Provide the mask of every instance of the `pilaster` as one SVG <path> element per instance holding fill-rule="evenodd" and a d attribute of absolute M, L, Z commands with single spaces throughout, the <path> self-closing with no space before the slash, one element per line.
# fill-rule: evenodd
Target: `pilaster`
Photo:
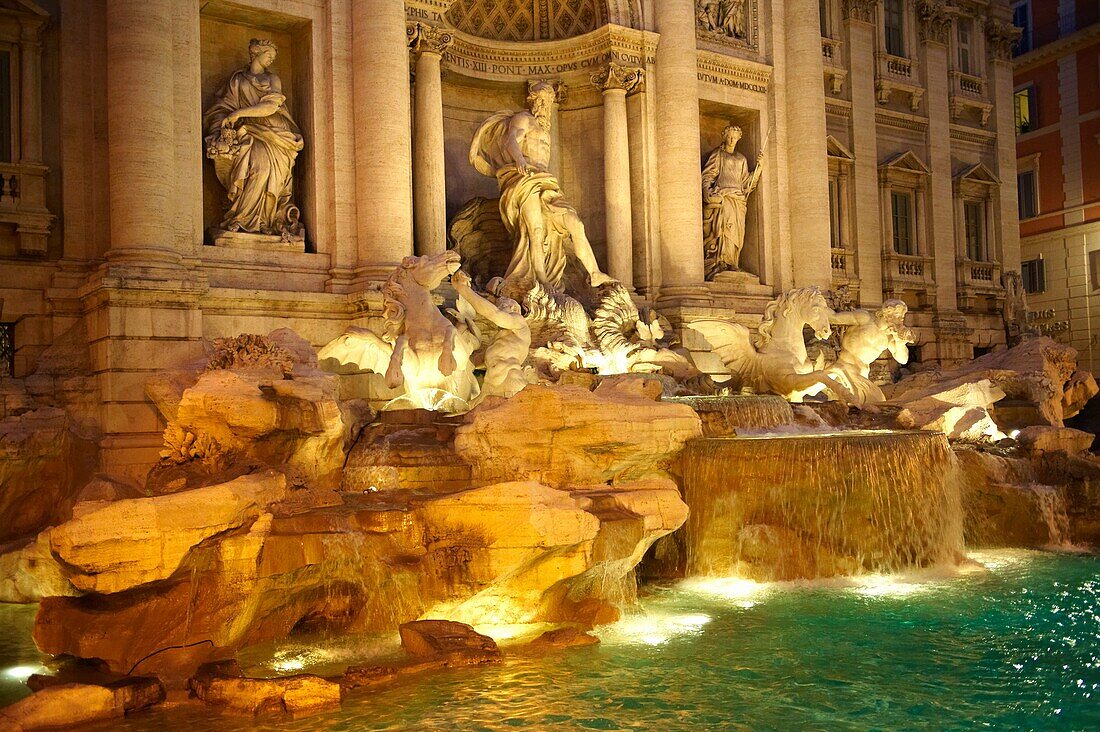
<path fill-rule="evenodd" d="M 849 1 L 847 7 L 849 63 L 851 69 L 863 69 L 864 73 L 851 73 L 848 78 L 852 101 L 851 125 L 854 178 L 854 202 L 857 260 L 860 283 L 859 304 L 866 307 L 881 304 L 883 297 L 882 254 L 886 239 L 882 232 L 881 194 L 878 182 L 878 162 L 875 83 L 873 74 L 868 71 L 874 68 L 874 47 L 873 6 L 864 11 L 865 6 Z"/>
<path fill-rule="evenodd" d="M 453 39 L 452 34 L 419 22 L 408 26 L 409 47 L 415 56 L 413 170 L 413 211 L 416 252 L 421 255 L 438 254 L 446 249 L 446 187 L 441 76 L 441 66 L 443 55 Z"/>
<path fill-rule="evenodd" d="M 630 290 L 633 286 L 633 245 L 630 164 L 630 148 L 626 102 L 626 95 L 639 84 L 643 73 L 640 69 L 625 67 L 613 62 L 592 76 L 592 82 L 603 93 L 604 163 L 604 175 L 606 236 L 608 255 L 608 273 Z"/>
<path fill-rule="evenodd" d="M 949 104 L 947 49 L 937 33 L 922 33 L 925 64 L 926 107 L 928 115 L 929 179 L 927 215 L 924 227 L 932 232 L 932 250 L 922 249 L 920 253 L 934 258 L 936 309 L 948 312 L 957 311 L 957 258 L 954 222 L 954 201 L 950 133 L 951 121 Z M 918 225 L 922 218 L 918 212 Z"/>
<path fill-rule="evenodd" d="M 404 257 L 413 253 L 411 116 L 407 34 L 403 0 L 351 0 L 353 83 L 352 88 L 355 143 L 358 258 L 353 289 L 364 289 L 368 280 L 384 278 Z"/>

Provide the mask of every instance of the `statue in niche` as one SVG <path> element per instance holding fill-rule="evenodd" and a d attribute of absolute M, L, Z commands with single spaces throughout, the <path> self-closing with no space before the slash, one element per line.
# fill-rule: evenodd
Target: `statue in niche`
<path fill-rule="evenodd" d="M 298 154 L 304 147 L 303 136 L 284 104 L 286 100 L 279 77 L 269 70 L 277 55 L 277 48 L 270 40 L 252 39 L 249 44 L 249 66 L 234 72 L 218 94 L 215 103 L 206 111 L 203 122 L 207 156 L 213 160 L 218 178 L 226 190 L 230 205 L 220 227 L 226 231 L 279 236 L 285 242 L 303 239 L 300 211 L 293 201 L 293 169 Z"/>
<path fill-rule="evenodd" d="M 565 201 L 559 181 L 548 170 L 550 158 L 550 116 L 556 93 L 549 82 L 532 83 L 527 100 L 529 111 L 496 113 L 483 122 L 474 135 L 469 154 L 470 163 L 483 175 L 496 178 L 500 190 L 499 211 L 513 245 L 512 257 L 503 278 L 509 292 L 527 292 L 536 282 L 556 292 L 561 289 L 569 255 L 574 256 L 587 274 L 589 286 L 598 287 L 614 280 L 600 270 L 581 221 L 575 209 Z"/>
<path fill-rule="evenodd" d="M 747 39 L 745 0 L 696 0 L 696 12 L 697 26 L 704 31 L 742 40 Z"/>
<path fill-rule="evenodd" d="M 1027 337 L 1039 334 L 1038 330 L 1027 322 L 1027 304 L 1026 291 L 1020 272 L 1015 270 L 1005 271 L 1002 277 L 1002 284 L 1005 290 L 1005 298 L 1002 310 L 1002 316 L 1006 332 L 1007 343 L 1010 347 L 1016 345 L 1022 340 Z"/>
<path fill-rule="evenodd" d="M 711 152 L 702 172 L 702 190 L 704 217 L 703 224 L 705 267 L 706 278 L 710 279 L 724 271 L 740 271 L 740 257 L 744 244 L 748 198 L 757 187 L 762 172 L 763 144 L 754 169 L 750 172 L 746 157 L 735 150 L 742 135 L 741 127 L 731 123 L 723 130 L 723 144 Z"/>
<path fill-rule="evenodd" d="M 892 299 L 885 302 L 873 313 L 860 309 L 836 313 L 830 320 L 833 325 L 847 326 L 840 340 L 841 346 L 837 360 L 825 370 L 845 383 L 854 395 L 853 405 L 863 408 L 869 405 L 884 403 L 885 396 L 879 387 L 870 380 L 870 365 L 886 350 L 901 365 L 907 364 L 909 355 L 907 344 L 915 342 L 915 333 L 903 323 L 908 309 L 902 300 Z"/>

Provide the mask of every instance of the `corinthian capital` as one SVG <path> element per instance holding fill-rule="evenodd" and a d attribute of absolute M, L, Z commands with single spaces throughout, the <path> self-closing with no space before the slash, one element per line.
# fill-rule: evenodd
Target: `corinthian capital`
<path fill-rule="evenodd" d="M 453 34 L 423 23 L 417 22 L 407 25 L 407 40 L 410 50 L 414 53 L 434 53 L 442 56 L 453 40 Z"/>
<path fill-rule="evenodd" d="M 1023 30 L 1004 20 L 992 18 L 987 21 L 985 28 L 989 55 L 993 58 L 999 60 L 1010 60 L 1015 46 L 1020 40 Z"/>
<path fill-rule="evenodd" d="M 946 45 L 948 42 L 950 26 L 950 17 L 948 13 L 945 0 L 919 0 L 916 4 L 916 11 L 919 22 L 919 34 L 922 41 Z"/>
<path fill-rule="evenodd" d="M 607 66 L 591 76 L 592 83 L 602 91 L 613 89 L 622 89 L 629 93 L 635 89 L 642 81 L 644 72 L 639 68 L 622 66 L 614 62 L 609 62 Z"/>
<path fill-rule="evenodd" d="M 843 0 L 843 6 L 844 16 L 849 19 L 869 23 L 873 22 L 876 0 Z"/>

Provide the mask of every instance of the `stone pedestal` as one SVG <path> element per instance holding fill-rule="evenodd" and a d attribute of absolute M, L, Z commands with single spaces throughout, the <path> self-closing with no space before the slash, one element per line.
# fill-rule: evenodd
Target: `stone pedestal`
<path fill-rule="evenodd" d="M 210 239 L 214 246 L 227 248 L 272 251 L 305 252 L 305 240 L 303 236 L 253 234 L 244 232 L 232 232 L 216 228 L 210 230 Z"/>

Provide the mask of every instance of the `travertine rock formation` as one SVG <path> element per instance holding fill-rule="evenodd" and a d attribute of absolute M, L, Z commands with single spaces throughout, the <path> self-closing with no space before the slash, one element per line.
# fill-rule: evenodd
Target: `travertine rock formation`
<path fill-rule="evenodd" d="M 472 466 L 474 480 L 482 483 L 510 479 L 532 479 L 554 487 L 596 485 L 662 474 L 665 466 L 688 439 L 701 436 L 701 422 L 689 405 L 654 402 L 661 391 L 659 382 L 640 377 L 606 382 L 591 393 L 582 387 L 550 387 L 531 385 L 507 402 L 488 402 L 467 415 L 467 423 L 457 430 L 454 444 L 458 455 Z M 652 383 L 654 388 L 645 392 L 646 383 Z"/>
<path fill-rule="evenodd" d="M 47 526 L 67 518 L 70 514 L 75 497 L 95 469 L 96 450 L 94 443 L 80 438 L 73 430 L 73 423 L 67 413 L 58 408 L 42 408 L 0 420 L 0 541 L 31 535 Z"/>
<path fill-rule="evenodd" d="M 907 408 L 914 404 L 925 405 L 927 399 L 933 399 L 949 407 L 962 406 L 972 409 L 976 406 L 989 407 L 975 394 L 986 389 L 991 404 L 1002 398 L 998 393 L 1035 404 L 1042 420 L 1051 425 L 1061 427 L 1064 419 L 1079 410 L 1091 388 L 1088 375 L 1077 370 L 1077 352 L 1072 347 L 1058 343 L 1048 337 L 1037 337 L 1024 340 L 1015 347 L 988 354 L 955 369 L 923 371 L 883 388 L 889 402 Z"/>

